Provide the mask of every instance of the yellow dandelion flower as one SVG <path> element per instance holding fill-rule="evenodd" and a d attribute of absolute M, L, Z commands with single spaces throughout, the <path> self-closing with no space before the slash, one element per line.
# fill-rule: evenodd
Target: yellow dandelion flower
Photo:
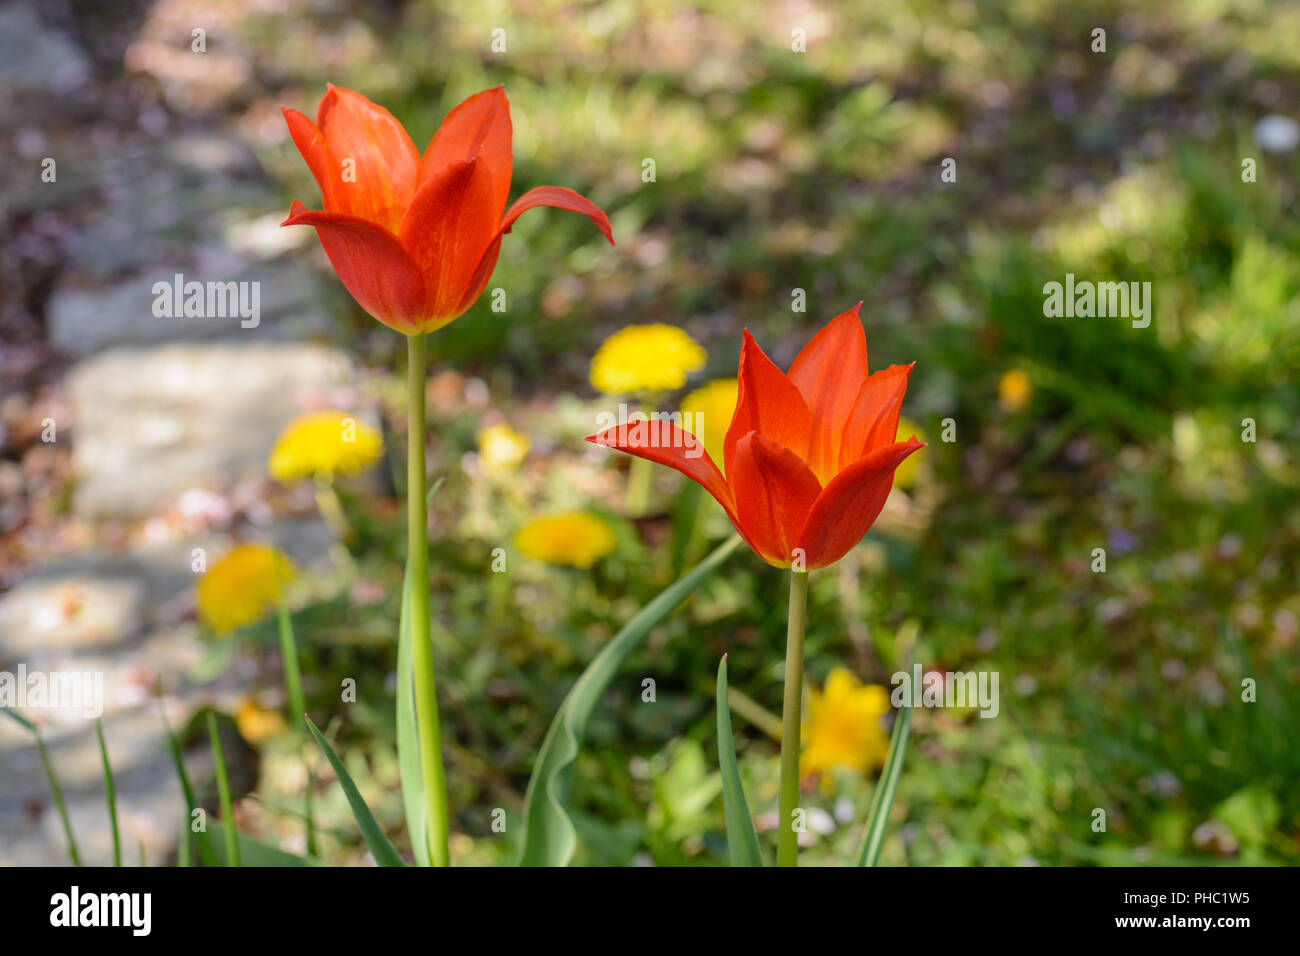
<path fill-rule="evenodd" d="M 494 424 L 479 431 L 477 438 L 480 457 L 486 469 L 494 471 L 508 471 L 520 466 L 530 449 L 530 441 L 527 436 L 515 431 L 507 424 Z"/>
<path fill-rule="evenodd" d="M 653 392 L 674 390 L 684 385 L 688 374 L 704 367 L 706 356 L 704 349 L 682 329 L 665 324 L 630 325 L 606 339 L 592 359 L 590 370 L 590 381 L 597 390 L 608 394 L 621 395 L 640 391 Z"/>
<path fill-rule="evenodd" d="M 615 535 L 608 523 L 596 516 L 585 512 L 564 512 L 533 519 L 515 534 L 514 543 L 518 550 L 527 556 L 540 561 L 586 569 L 591 567 L 596 561 L 612 552 L 616 545 Z"/>
<path fill-rule="evenodd" d="M 913 486 L 923 463 L 926 449 L 922 448 L 905 459 L 895 472 L 894 483 L 895 487 L 907 489 Z M 905 441 L 914 435 L 923 442 L 927 440 L 923 432 L 915 423 L 908 419 L 900 417 L 897 430 L 897 439 Z"/>
<path fill-rule="evenodd" d="M 234 720 L 241 735 L 249 743 L 256 744 L 280 732 L 285 726 L 284 718 L 278 711 L 262 707 L 255 698 L 250 696 L 243 699 L 234 713 Z"/>
<path fill-rule="evenodd" d="M 827 773 L 837 767 L 845 767 L 866 775 L 884 764 L 888 751 L 889 739 L 880 719 L 890 711 L 889 695 L 883 687 L 863 684 L 846 669 L 838 667 L 831 671 L 822 690 L 810 687 L 807 720 L 803 728 L 804 747 L 801 757 L 802 774 Z"/>
<path fill-rule="evenodd" d="M 205 572 L 196 585 L 196 601 L 200 617 L 216 635 L 223 636 L 258 620 L 277 604 L 280 588 L 292 578 L 296 570 L 288 557 L 270 547 L 256 544 L 244 544 L 236 547 Z"/>
<path fill-rule="evenodd" d="M 361 472 L 375 463 L 382 456 L 383 444 L 380 432 L 343 411 L 324 411 L 306 414 L 289 423 L 280 435 L 268 459 L 268 471 L 275 480 L 285 483 L 317 475 L 331 476 Z"/>
<path fill-rule="evenodd" d="M 689 414 L 691 427 L 686 429 L 702 441 L 709 456 L 720 469 L 724 469 L 724 455 L 723 448 L 726 433 L 734 414 L 738 398 L 738 379 L 720 379 L 712 381 L 689 393 L 682 399 L 681 410 L 684 417 Z"/>
<path fill-rule="evenodd" d="M 1021 411 L 1028 407 L 1033 395 L 1033 384 L 1027 373 L 1018 369 L 1012 369 L 1003 374 L 999 380 L 998 389 L 999 404 L 1007 412 L 1013 414 Z"/>

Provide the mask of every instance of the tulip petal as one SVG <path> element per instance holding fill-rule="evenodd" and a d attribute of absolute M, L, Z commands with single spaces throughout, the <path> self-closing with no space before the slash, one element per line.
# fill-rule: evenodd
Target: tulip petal
<path fill-rule="evenodd" d="M 422 184 L 454 162 L 465 162 L 481 156 L 490 171 L 495 193 L 495 201 L 492 221 L 499 224 L 506 206 L 512 180 L 512 127 L 508 101 L 501 86 L 469 96 L 449 113 L 427 147 L 419 167 L 419 179 Z"/>
<path fill-rule="evenodd" d="M 838 560 L 861 540 L 879 515 L 892 488 L 895 470 L 904 459 L 925 445 L 913 436 L 909 441 L 891 444 L 877 449 L 840 472 L 825 488 L 812 506 L 798 538 L 807 555 L 809 570 L 826 566 Z"/>
<path fill-rule="evenodd" d="M 727 465 L 727 474 L 736 502 L 737 525 L 756 552 L 769 563 L 781 567 L 790 567 L 799 543 L 799 534 L 822 489 L 814 474 L 797 455 L 765 435 L 751 430 L 736 443 L 733 459 Z"/>
<path fill-rule="evenodd" d="M 482 293 L 491 277 L 498 259 L 502 238 L 499 233 L 483 254 L 457 307 L 457 315 L 461 314 L 470 308 Z"/>
<path fill-rule="evenodd" d="M 859 315 L 860 303 L 833 319 L 812 338 L 796 357 L 790 368 L 789 377 L 804 397 L 810 414 L 811 426 L 807 459 L 810 466 L 822 481 L 828 481 L 839 470 L 840 440 L 846 424 L 854 410 L 859 391 L 868 376 L 868 358 L 865 334 Z"/>
<path fill-rule="evenodd" d="M 875 449 L 895 442 L 897 438 L 897 426 L 909 378 L 915 363 L 905 365 L 892 365 L 869 376 L 860 389 L 849 421 L 845 424 L 838 445 L 837 471 L 848 466 Z"/>
<path fill-rule="evenodd" d="M 722 505 L 735 524 L 736 520 L 732 494 L 721 472 L 709 456 L 702 443 L 692 434 L 669 422 L 660 421 L 653 424 L 645 421 L 644 428 L 638 429 L 637 422 L 614 426 L 585 439 L 590 442 L 619 450 L 672 468 L 699 484 Z"/>
<path fill-rule="evenodd" d="M 738 393 L 736 409 L 724 438 L 724 466 L 726 474 L 730 475 L 738 441 L 751 431 L 758 431 L 804 460 L 807 454 L 810 428 L 809 410 L 800 391 L 766 355 L 746 328 L 743 333 L 743 341 L 738 374 Z"/>
<path fill-rule="evenodd" d="M 476 278 L 483 256 L 497 236 L 496 221 L 492 216 L 493 184 L 487 165 L 480 157 L 469 161 L 454 163 L 420 186 L 400 224 L 397 235 L 423 276 L 432 302 L 431 316 L 448 322 L 460 314 L 462 303 Z"/>
<path fill-rule="evenodd" d="M 299 201 L 292 204 L 290 215 L 281 225 L 310 225 L 315 227 L 323 247 L 341 281 L 363 309 L 377 320 L 409 335 L 418 330 L 420 322 L 427 314 L 425 288 L 420 272 L 397 238 L 383 228 L 363 219 L 338 212 L 308 211 Z"/>
<path fill-rule="evenodd" d="M 321 191 L 323 209 L 338 211 L 340 200 L 337 194 L 341 184 L 340 168 L 335 162 L 323 134 L 312 120 L 294 108 L 281 108 L 292 139 L 316 180 Z"/>
<path fill-rule="evenodd" d="M 540 186 L 530 190 L 518 198 L 505 213 L 501 226 L 501 233 L 509 233 L 515 221 L 527 210 L 541 206 L 559 208 L 585 215 L 591 219 L 610 243 L 614 245 L 611 226 L 605 213 L 596 205 L 571 189 L 553 186 Z"/>
<path fill-rule="evenodd" d="M 327 210 L 348 213 L 383 226 L 394 233 L 418 183 L 420 156 L 408 134 L 391 113 L 358 93 L 331 85 L 318 109 L 317 124 L 338 167 L 330 173 L 332 177 L 338 177 L 337 206 L 326 206 Z"/>

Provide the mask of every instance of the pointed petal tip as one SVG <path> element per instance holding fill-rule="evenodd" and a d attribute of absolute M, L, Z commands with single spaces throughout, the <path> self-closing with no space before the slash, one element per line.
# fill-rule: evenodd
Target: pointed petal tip
<path fill-rule="evenodd" d="M 288 215 L 284 221 L 280 223 L 280 227 L 299 224 L 293 220 L 295 220 L 307 211 L 305 205 L 298 200 L 294 200 L 291 204 L 291 208 Z"/>

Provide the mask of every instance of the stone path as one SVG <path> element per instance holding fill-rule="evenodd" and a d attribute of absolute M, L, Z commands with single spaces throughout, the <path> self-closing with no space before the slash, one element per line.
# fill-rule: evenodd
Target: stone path
<path fill-rule="evenodd" d="M 6 129 L 0 207 L 6 249 L 0 271 L 0 302 L 14 327 L 44 330 L 5 348 L 50 348 L 67 363 L 62 385 L 69 421 L 60 421 L 58 442 L 69 442 L 76 479 L 69 517 L 92 530 L 93 545 L 51 555 L 0 596 L 0 670 L 92 671 L 104 674 L 104 729 L 115 771 L 128 862 L 135 863 L 142 842 L 152 864 L 173 852 L 182 803 L 152 693 L 155 678 L 164 677 L 171 722 L 178 727 L 199 705 L 233 699 L 240 689 L 233 676 L 201 688 L 185 677 L 204 652 L 189 621 L 194 580 L 188 565 L 192 546 L 217 554 L 229 544 L 221 520 L 144 535 L 120 532 L 145 525 L 187 493 L 209 503 L 264 477 L 266 454 L 282 426 L 302 408 L 334 403 L 355 384 L 356 367 L 347 355 L 320 343 L 331 323 L 316 302 L 318 278 L 290 248 L 305 237 L 278 228 L 283 206 L 246 144 L 226 130 L 165 132 L 156 105 L 140 114 L 140 134 L 127 143 L 87 136 L 91 116 L 117 92 L 86 51 L 24 2 L 0 2 L 0 129 Z M 0 865 L 66 863 L 63 834 L 30 735 L 11 721 L 0 719 Z M 109 862 L 109 833 L 93 722 L 80 715 L 42 710 L 26 714 L 41 724 L 60 776 L 85 863 Z M 154 286 L 180 273 L 186 280 L 258 283 L 260 315 L 256 328 L 244 328 L 238 318 L 172 318 L 156 315 Z M 277 522 L 267 513 L 252 533 L 285 548 L 301 566 L 317 564 L 328 551 L 329 534 L 316 519 Z M 40 181 L 43 157 L 57 159 L 57 181 Z M 202 751 L 192 755 L 196 774 L 210 765 Z"/>

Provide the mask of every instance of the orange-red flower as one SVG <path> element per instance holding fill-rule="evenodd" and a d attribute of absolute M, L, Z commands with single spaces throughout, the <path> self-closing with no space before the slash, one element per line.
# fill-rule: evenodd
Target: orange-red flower
<path fill-rule="evenodd" d="M 535 187 L 506 208 L 512 177 L 512 129 L 508 102 L 501 87 L 475 94 L 451 111 L 421 157 L 403 126 L 386 110 L 355 92 L 331 85 L 320 104 L 315 123 L 294 109 L 283 109 L 291 137 L 314 174 L 322 193 L 324 211 L 309 211 L 296 200 L 284 225 L 313 225 L 336 272 L 361 307 L 380 322 L 409 335 L 440 328 L 466 311 L 484 290 L 497 261 L 501 240 L 525 210 L 548 205 L 587 215 L 613 244 L 609 220 L 600 208 L 571 189 L 552 186 Z"/>
<path fill-rule="evenodd" d="M 912 367 L 895 365 L 869 375 L 865 334 L 858 316 L 861 303 L 820 330 L 794 360 L 788 375 L 778 369 L 745 330 L 739 366 L 739 396 L 724 442 L 724 474 L 694 438 L 669 422 L 659 422 L 656 428 L 619 425 L 586 439 L 672 467 L 703 486 L 726 510 L 735 528 L 756 553 L 772 565 L 810 570 L 834 563 L 861 540 L 879 514 L 892 487 L 894 471 L 906 457 L 924 445 L 919 440 L 895 441 L 901 404 Z"/>

